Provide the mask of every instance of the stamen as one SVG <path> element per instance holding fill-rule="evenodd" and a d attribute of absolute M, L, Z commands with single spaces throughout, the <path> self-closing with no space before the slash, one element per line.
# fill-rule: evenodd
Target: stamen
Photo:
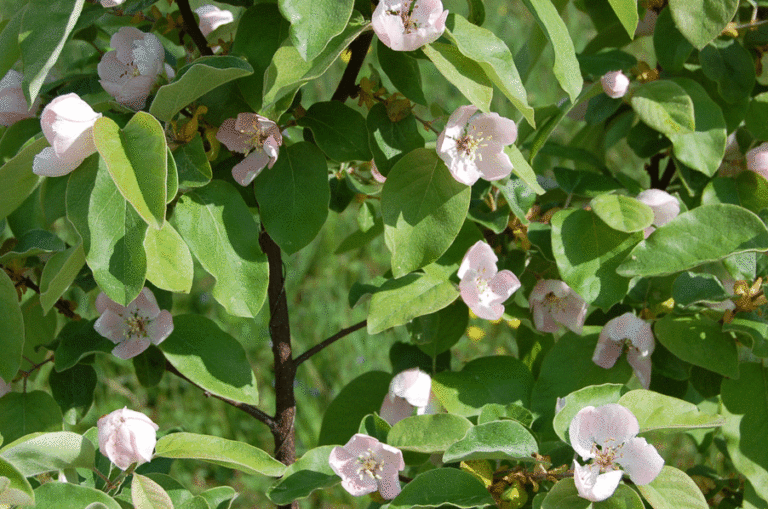
<path fill-rule="evenodd" d="M 372 449 L 369 448 L 366 452 L 362 454 L 357 458 L 357 462 L 361 465 L 357 471 L 361 481 L 366 475 L 373 479 L 381 479 L 379 472 L 383 470 L 383 464 L 379 462 Z"/>

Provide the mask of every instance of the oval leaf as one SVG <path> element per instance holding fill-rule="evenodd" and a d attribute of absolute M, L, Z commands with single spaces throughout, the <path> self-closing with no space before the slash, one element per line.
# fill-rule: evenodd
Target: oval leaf
<path fill-rule="evenodd" d="M 176 293 L 189 293 L 193 284 L 194 269 L 192 257 L 189 248 L 175 229 L 169 223 L 165 223 L 161 229 L 148 229 L 144 244 L 147 260 L 147 279 L 159 288 Z"/>
<path fill-rule="evenodd" d="M 307 127 L 311 129 L 318 147 L 330 158 L 338 162 L 357 160 L 370 160 L 372 155 L 368 145 L 366 122 L 362 115 L 357 111 L 339 101 L 315 102 L 297 122 L 299 126 Z"/>
<path fill-rule="evenodd" d="M 4 270 L 0 274 L 0 321 L 3 325 L 2 346 L 3 353 L 0 357 L 0 376 L 6 383 L 10 383 L 16 375 L 21 365 L 22 352 L 24 347 L 25 334 L 23 314 L 20 307 L 18 295 L 13 282 Z"/>
<path fill-rule="evenodd" d="M 451 83 L 475 106 L 484 112 L 489 112 L 493 93 L 492 83 L 481 66 L 475 61 L 463 55 L 457 47 L 447 44 L 434 42 L 422 47 L 423 52 L 432 62 L 440 73 Z"/>
<path fill-rule="evenodd" d="M 96 489 L 69 483 L 57 482 L 48 482 L 35 489 L 35 509 L 80 509 L 94 507 L 94 508 L 121 509 L 121 506 L 111 497 L 105 493 Z"/>
<path fill-rule="evenodd" d="M 0 457 L 0 504 L 27 506 L 35 504 L 35 495 L 30 484 L 22 473 L 17 470 L 14 465 Z"/>
<path fill-rule="evenodd" d="M 160 485 L 147 477 L 134 473 L 132 478 L 131 487 L 131 498 L 135 509 L 173 509 L 173 504 L 168 494 Z"/>
<path fill-rule="evenodd" d="M 404 487 L 401 493 L 389 503 L 389 509 L 420 509 L 438 507 L 452 507 L 461 509 L 495 507 L 495 502 L 482 482 L 473 475 L 458 469 L 440 468 L 419 474 Z"/>
<path fill-rule="evenodd" d="M 672 135 L 689 133 L 695 129 L 694 105 L 691 98 L 682 87 L 671 81 L 659 80 L 644 84 L 636 89 L 630 100 L 630 104 L 643 122 L 659 132 L 668 136 Z"/>
<path fill-rule="evenodd" d="M 660 473 L 651 483 L 643 485 L 637 485 L 637 489 L 654 509 L 706 509 L 710 507 L 696 483 L 685 473 L 669 465 L 665 465 Z"/>
<path fill-rule="evenodd" d="M 463 438 L 473 424 L 467 419 L 458 415 L 446 414 L 436 414 L 432 415 L 419 415 L 405 418 L 399 421 L 392 427 L 387 436 L 387 443 L 401 450 L 431 454 L 446 451 L 450 446 Z"/>
<path fill-rule="evenodd" d="M 85 254 L 81 243 L 77 245 L 55 254 L 50 258 L 43 269 L 40 285 L 40 303 L 45 313 L 47 313 L 73 282 L 85 263 Z"/>
<path fill-rule="evenodd" d="M 44 178 L 32 172 L 32 163 L 34 158 L 41 150 L 49 145 L 45 137 L 35 141 L 23 149 L 14 157 L 0 167 L 0 180 L 3 184 L 0 188 L 0 219 L 3 219 L 16 209 L 28 198 Z"/>
<path fill-rule="evenodd" d="M 272 502 L 278 505 L 289 505 L 294 501 L 308 496 L 317 489 L 329 488 L 339 483 L 340 479 L 333 471 L 329 464 L 329 456 L 335 446 L 327 445 L 310 450 L 286 469 L 281 479 L 267 490 L 266 495 Z"/>
<path fill-rule="evenodd" d="M 10 443 L 21 437 L 35 432 L 54 431 L 60 431 L 62 427 L 62 414 L 54 399 L 48 393 L 41 391 L 32 391 L 24 393 L 12 392 L 0 398 L 0 434 L 6 443 Z"/>
<path fill-rule="evenodd" d="M 443 463 L 450 463 L 473 460 L 530 460 L 533 453 L 538 452 L 537 442 L 531 433 L 523 426 L 517 422 L 509 420 L 494 421 L 472 427 L 461 440 L 452 444 L 445 452 L 443 456 Z"/>
<path fill-rule="evenodd" d="M 739 0 L 670 0 L 669 6 L 676 25 L 679 30 L 693 46 L 700 50 L 715 38 L 719 36 L 728 23 L 733 19 L 739 4 Z"/>
<path fill-rule="evenodd" d="M 649 206 L 633 198 L 621 195 L 600 195 L 591 201 L 590 206 L 600 219 L 613 229 L 620 231 L 629 233 L 643 230 L 652 224 L 654 216 L 653 212 Z"/>
<path fill-rule="evenodd" d="M 291 40 L 304 60 L 309 61 L 317 57 L 328 44 L 332 38 L 342 32 L 351 16 L 354 5 L 354 0 L 316 0 L 312 2 L 307 2 L 300 0 L 279 0 L 278 5 L 283 16 L 291 23 L 290 30 Z"/>
<path fill-rule="evenodd" d="M 649 390 L 639 389 L 627 392 L 617 402 L 627 408 L 637 417 L 641 432 L 662 429 L 671 429 L 676 431 L 688 429 L 720 427 L 725 422 L 720 416 L 705 414 L 694 404 Z"/>

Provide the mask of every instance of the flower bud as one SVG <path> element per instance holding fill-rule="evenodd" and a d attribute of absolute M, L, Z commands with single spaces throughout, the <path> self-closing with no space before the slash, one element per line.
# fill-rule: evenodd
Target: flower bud
<path fill-rule="evenodd" d="M 124 3 L 126 1 L 124 0 L 100 0 L 101 5 L 106 8 L 109 8 L 118 6 Z"/>
<path fill-rule="evenodd" d="M 0 81 L 0 125 L 9 126 L 23 119 L 29 118 L 33 118 L 40 103 L 39 97 L 34 103 L 33 106 L 29 108 L 21 87 L 23 76 L 16 71 L 10 70 Z"/>
<path fill-rule="evenodd" d="M 100 418 L 97 423 L 99 447 L 100 452 L 121 470 L 126 470 L 131 464 L 136 463 L 140 464 L 151 461 L 154 448 L 156 444 L 156 433 L 158 426 L 145 415 L 139 412 L 130 410 L 125 407 Z"/>
<path fill-rule="evenodd" d="M 630 82 L 629 78 L 620 71 L 612 71 L 605 74 L 601 79 L 601 83 L 604 93 L 614 99 L 623 97 L 627 92 Z"/>
<path fill-rule="evenodd" d="M 234 17 L 231 11 L 219 9 L 219 8 L 215 6 L 206 4 L 193 11 L 199 15 L 199 27 L 204 36 L 208 36 L 212 32 L 220 26 L 234 21 Z"/>
<path fill-rule="evenodd" d="M 751 150 L 746 154 L 747 164 L 747 168 L 767 179 L 768 179 L 768 141 Z"/>

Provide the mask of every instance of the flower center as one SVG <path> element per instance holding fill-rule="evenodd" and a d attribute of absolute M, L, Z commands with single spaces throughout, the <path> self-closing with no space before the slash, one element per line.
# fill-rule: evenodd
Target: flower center
<path fill-rule="evenodd" d="M 618 456 L 623 444 L 621 444 L 616 447 L 611 447 L 607 446 L 600 448 L 597 444 L 593 444 L 592 451 L 595 456 L 594 463 L 599 466 L 601 472 L 608 472 L 614 470 L 614 459 Z"/>
<path fill-rule="evenodd" d="M 366 475 L 373 479 L 381 479 L 379 472 L 383 470 L 383 465 L 378 459 L 372 449 L 369 448 L 366 452 L 357 457 L 357 461 L 360 465 L 357 470 L 360 479 L 362 480 Z"/>
<path fill-rule="evenodd" d="M 125 323 L 127 327 L 126 334 L 126 338 L 133 337 L 147 337 L 148 333 L 146 328 L 150 320 L 141 316 L 135 311 L 132 315 L 125 318 Z"/>
<path fill-rule="evenodd" d="M 556 296 L 553 291 L 546 295 L 544 299 L 544 303 L 548 306 L 550 310 L 555 309 L 561 311 L 565 308 L 565 304 L 564 299 Z"/>
<path fill-rule="evenodd" d="M 390 10 L 386 11 L 387 14 L 400 17 L 403 27 L 404 33 L 409 34 L 419 28 L 419 23 L 412 19 L 413 11 L 416 7 L 416 3 L 411 3 L 411 1 L 404 1 L 399 10 Z"/>
<path fill-rule="evenodd" d="M 462 153 L 472 161 L 477 157 L 478 159 L 482 161 L 482 155 L 478 152 L 478 149 L 487 145 L 486 140 L 490 140 L 492 136 L 484 136 L 482 132 L 471 132 L 465 131 L 464 135 L 454 141 L 456 141 L 456 148 L 457 152 Z M 472 127 L 474 131 L 476 128 Z"/>

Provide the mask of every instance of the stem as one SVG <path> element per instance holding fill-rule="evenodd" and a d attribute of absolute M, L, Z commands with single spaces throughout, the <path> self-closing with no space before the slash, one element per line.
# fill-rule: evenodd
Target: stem
<path fill-rule="evenodd" d="M 368 321 L 364 320 L 347 328 L 343 329 L 337 333 L 311 348 L 296 358 L 294 362 L 296 367 L 308 359 L 336 341 L 366 326 Z"/>
<path fill-rule="evenodd" d="M 357 96 L 359 88 L 355 81 L 362 66 L 373 38 L 373 31 L 366 31 L 356 38 L 350 45 L 351 56 L 343 75 L 331 100 L 344 102 L 348 98 Z"/>
<path fill-rule="evenodd" d="M 297 365 L 292 356 L 292 351 L 288 308 L 284 284 L 285 280 L 280 247 L 271 238 L 266 231 L 262 231 L 259 240 L 262 251 L 267 255 L 269 269 L 268 296 L 270 310 L 270 319 L 269 326 L 274 360 L 275 382 L 275 425 L 271 428 L 275 445 L 275 458 L 288 466 L 296 460 L 294 423 L 296 410 L 294 383 Z M 298 509 L 298 501 L 291 504 L 279 506 L 280 509 Z"/>
<path fill-rule="evenodd" d="M 659 180 L 658 184 L 659 186 L 658 188 L 662 190 L 666 190 L 673 178 L 675 173 L 676 167 L 672 158 L 670 157 L 666 167 L 663 174 Z"/>
<path fill-rule="evenodd" d="M 202 55 L 209 56 L 213 55 L 213 51 L 209 48 L 205 37 L 202 33 L 199 27 L 195 21 L 193 11 L 192 11 L 188 0 L 175 0 L 178 6 L 184 23 L 184 31 L 189 34 Z"/>
<path fill-rule="evenodd" d="M 441 132 L 432 126 L 432 122 L 429 122 L 419 117 L 412 112 L 411 112 L 415 119 L 424 125 L 424 127 L 432 131 L 437 134 L 440 134 Z"/>
<path fill-rule="evenodd" d="M 74 312 L 63 298 L 59 298 L 54 306 L 60 314 L 62 314 L 68 318 L 75 320 L 79 320 L 81 317 Z M 19 287 L 19 283 L 23 283 L 24 286 L 32 290 L 38 294 L 42 294 L 39 286 L 26 276 L 22 276 L 19 282 L 15 286 Z M 0 265 L 0 269 L 4 269 L 4 265 Z"/>

